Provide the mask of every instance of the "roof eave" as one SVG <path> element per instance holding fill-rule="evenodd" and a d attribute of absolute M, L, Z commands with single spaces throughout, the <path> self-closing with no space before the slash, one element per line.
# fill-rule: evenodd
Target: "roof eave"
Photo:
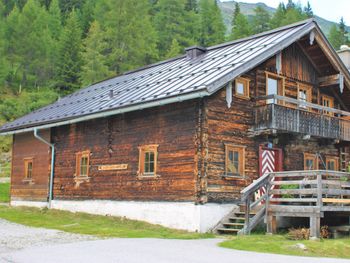
<path fill-rule="evenodd" d="M 72 119 L 44 124 L 40 125 L 36 125 L 24 127 L 16 129 L 7 129 L 0 131 L 0 135 L 10 135 L 34 131 L 34 129 L 42 130 L 65 125 L 86 121 L 94 119 L 108 117 L 119 114 L 149 108 L 160 106 L 183 101 L 188 100 L 205 97 L 211 95 L 204 89 L 196 92 L 187 93 L 179 96 L 175 96 L 162 99 L 139 104 L 132 105 L 127 107 L 120 108 L 108 111 L 100 112 L 93 114 L 87 115 Z"/>

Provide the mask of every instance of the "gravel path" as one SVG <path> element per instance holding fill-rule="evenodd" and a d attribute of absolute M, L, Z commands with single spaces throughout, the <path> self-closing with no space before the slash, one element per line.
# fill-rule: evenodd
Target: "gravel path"
<path fill-rule="evenodd" d="M 311 258 L 266 254 L 251 252 L 233 250 L 218 247 L 217 244 L 222 240 L 218 239 L 186 240 L 171 240 L 142 238 L 136 239 L 121 238 L 96 240 L 96 238 L 89 236 L 65 233 L 61 231 L 38 228 L 34 228 L 8 222 L 0 219 L 0 263 L 68 263 L 72 262 L 97 263 L 211 263 L 215 262 L 226 263 L 250 263 L 254 262 L 265 263 L 341 263 L 350 262 L 349 260 L 345 260 L 321 258 Z"/>
<path fill-rule="evenodd" d="M 8 253 L 12 253 L 25 248 L 43 247 L 44 246 L 61 244 L 84 241 L 89 240 L 94 240 L 97 238 L 90 236 L 86 235 L 72 234 L 60 231 L 41 228 L 37 228 L 29 227 L 18 224 L 12 223 L 2 219 L 0 219 L 0 262 L 6 261 L 4 255 Z"/>

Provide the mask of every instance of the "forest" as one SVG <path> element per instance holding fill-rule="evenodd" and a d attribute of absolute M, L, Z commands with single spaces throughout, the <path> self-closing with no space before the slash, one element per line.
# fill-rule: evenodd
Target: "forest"
<path fill-rule="evenodd" d="M 236 3 L 230 29 L 225 27 L 217 0 L 43 0 L 1 0 L 0 5 L 0 124 L 14 119 L 49 103 L 80 88 L 138 67 L 182 54 L 185 48 L 194 45 L 209 46 L 258 33 L 312 17 L 313 13 L 311 5 L 302 6 L 290 0 L 286 4 L 280 3 L 275 13 L 271 15 L 263 8 L 259 6 L 255 9 L 255 15 L 249 19 L 240 12 L 239 4 Z M 350 44 L 344 21 L 341 19 L 339 24 L 332 28 L 328 36 L 331 43 L 337 49 L 343 44 Z M 10 151 L 10 140 L 0 136 L 0 152 Z"/>

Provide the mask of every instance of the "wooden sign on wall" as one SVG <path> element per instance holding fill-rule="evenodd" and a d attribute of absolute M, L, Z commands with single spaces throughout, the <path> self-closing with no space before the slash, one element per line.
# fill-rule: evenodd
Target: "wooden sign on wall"
<path fill-rule="evenodd" d="M 114 164 L 112 165 L 102 165 L 98 166 L 98 170 L 101 171 L 119 170 L 124 170 L 128 168 L 128 164 Z"/>

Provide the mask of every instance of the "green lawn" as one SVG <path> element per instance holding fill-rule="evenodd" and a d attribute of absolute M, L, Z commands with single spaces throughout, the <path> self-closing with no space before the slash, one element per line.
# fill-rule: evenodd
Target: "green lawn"
<path fill-rule="evenodd" d="M 350 258 L 350 238 L 338 239 L 327 239 L 319 241 L 311 241 L 307 240 L 303 241 L 296 241 L 287 239 L 285 235 L 272 235 L 257 234 L 249 236 L 242 236 L 234 237 L 219 244 L 222 247 L 240 250 L 253 251 L 267 253 L 281 254 L 303 256 L 325 257 L 342 258 Z M 307 247 L 305 251 L 295 246 L 299 243 L 303 244 Z"/>
<path fill-rule="evenodd" d="M 73 213 L 64 211 L 43 209 L 20 207 L 12 207 L 0 206 L 0 218 L 28 226 L 39 227 L 62 230 L 67 232 L 93 235 L 101 237 L 114 237 L 137 238 L 142 238 L 146 237 L 155 238 L 193 239 L 204 238 L 211 238 L 215 236 L 211 234 L 205 234 L 193 233 L 166 228 L 158 225 L 154 225 L 144 222 L 117 217 L 91 215 L 84 213 Z"/>
<path fill-rule="evenodd" d="M 3 202 L 9 202 L 10 200 L 9 194 L 10 188 L 10 184 L 8 183 L 0 183 L 0 203 Z"/>

